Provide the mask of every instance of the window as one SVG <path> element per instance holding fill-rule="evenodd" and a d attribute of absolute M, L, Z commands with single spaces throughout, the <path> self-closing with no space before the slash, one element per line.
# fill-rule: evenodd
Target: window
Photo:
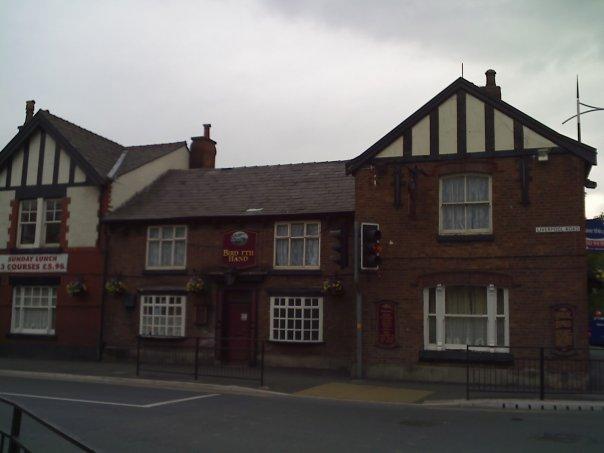
<path fill-rule="evenodd" d="M 60 200 L 56 199 L 47 199 L 45 202 L 44 236 L 44 241 L 45 245 L 59 245 L 60 241 L 60 229 L 62 213 Z"/>
<path fill-rule="evenodd" d="M 140 335 L 147 336 L 177 337 L 181 337 L 185 335 L 185 307 L 186 297 L 173 295 L 144 295 L 142 298 L 140 318 Z"/>
<path fill-rule="evenodd" d="M 271 325 L 270 334 L 270 340 L 274 341 L 289 342 L 302 342 L 310 343 L 323 341 L 323 299 L 320 297 L 272 297 L 270 301 L 270 321 Z"/>
<path fill-rule="evenodd" d="M 147 263 L 146 267 L 149 269 L 181 269 L 185 268 L 186 260 L 186 238 L 187 230 L 186 226 L 158 226 L 148 228 L 147 253 Z"/>
<path fill-rule="evenodd" d="M 57 296 L 57 288 L 45 286 L 15 286 L 13 292 L 12 329 L 13 333 L 37 334 L 46 335 L 55 333 L 55 315 Z"/>
<path fill-rule="evenodd" d="M 57 246 L 60 244 L 60 234 L 62 215 L 61 199 L 45 199 L 39 198 L 33 199 L 21 200 L 20 205 L 18 239 L 19 247 L 25 248 L 32 247 Z"/>
<path fill-rule="evenodd" d="M 275 224 L 275 267 L 292 268 L 319 268 L 320 260 L 320 222 L 300 222 L 298 223 L 279 223 Z"/>
<path fill-rule="evenodd" d="M 441 202 L 440 213 L 440 232 L 446 234 L 470 234 L 491 233 L 491 179 L 489 175 L 465 175 L 449 176 L 441 178 L 440 185 L 440 198 Z"/>
<path fill-rule="evenodd" d="M 467 345 L 491 347 L 497 350 L 504 350 L 509 346 L 508 299 L 508 290 L 503 288 L 496 288 L 493 284 L 487 287 L 469 286 L 449 286 L 445 287 L 439 285 L 424 290 L 424 341 L 426 349 L 465 349 Z"/>

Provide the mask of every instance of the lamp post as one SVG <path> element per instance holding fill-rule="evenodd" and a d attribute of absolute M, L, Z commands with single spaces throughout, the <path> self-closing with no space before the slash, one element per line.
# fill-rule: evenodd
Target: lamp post
<path fill-rule="evenodd" d="M 580 102 L 578 77 L 577 75 L 576 94 L 576 105 L 577 113 L 561 123 L 564 124 L 572 119 L 576 117 L 577 119 L 577 140 L 581 143 L 581 124 L 580 120 L 581 114 L 585 114 L 590 113 L 596 111 L 604 111 L 604 108 L 597 107 Z M 581 113 L 580 108 L 581 106 L 587 107 L 591 110 L 586 110 Z"/>

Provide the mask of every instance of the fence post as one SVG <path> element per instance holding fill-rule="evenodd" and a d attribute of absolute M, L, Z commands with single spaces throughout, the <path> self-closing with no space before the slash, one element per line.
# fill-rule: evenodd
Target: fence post
<path fill-rule="evenodd" d="M 545 379 L 544 358 L 544 349 L 542 346 L 540 349 L 540 400 L 544 400 L 545 394 Z"/>
<path fill-rule="evenodd" d="M 261 344 L 260 371 L 260 387 L 264 386 L 264 362 L 265 342 L 263 341 L 262 340 Z"/>
<path fill-rule="evenodd" d="M 469 345 L 466 345 L 466 400 L 470 400 L 470 374 L 469 355 Z"/>
<path fill-rule="evenodd" d="M 18 453 L 22 450 L 17 440 L 20 435 L 22 412 L 20 408 L 16 406 L 13 406 L 13 411 L 11 427 L 11 438 L 9 444 L 9 453 Z"/>
<path fill-rule="evenodd" d="M 136 365 L 136 376 L 139 376 L 140 372 L 140 345 L 141 339 L 139 335 L 137 338 L 137 346 Z"/>
<path fill-rule="evenodd" d="M 195 357 L 194 364 L 195 368 L 194 373 L 194 379 L 198 381 L 198 372 L 199 356 L 200 338 L 196 336 L 196 342 Z"/>

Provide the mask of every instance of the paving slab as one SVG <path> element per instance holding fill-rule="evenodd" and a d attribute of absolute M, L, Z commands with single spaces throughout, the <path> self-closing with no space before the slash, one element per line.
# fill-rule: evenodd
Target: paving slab
<path fill-rule="evenodd" d="M 428 397 L 432 392 L 428 391 L 395 387 L 381 386 L 335 382 L 331 382 L 302 390 L 295 393 L 295 395 L 308 396 L 343 400 L 373 402 L 402 403 L 417 403 L 422 401 Z"/>

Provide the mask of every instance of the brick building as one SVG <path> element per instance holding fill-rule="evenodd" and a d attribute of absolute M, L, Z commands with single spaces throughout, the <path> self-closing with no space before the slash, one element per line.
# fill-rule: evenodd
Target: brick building
<path fill-rule="evenodd" d="M 216 149 L 207 126 L 204 136 L 192 138 L 190 170 L 170 170 L 144 191 L 104 218 L 109 239 L 108 278 L 124 289 L 108 299 L 105 309 L 104 342 L 107 355 L 133 355 L 139 335 L 160 344 L 190 346 L 190 337 L 201 337 L 204 345 L 214 345 L 218 351 L 237 348 L 234 359 L 249 357 L 259 340 L 266 340 L 265 361 L 270 365 L 349 369 L 354 351 L 354 307 L 350 266 L 344 269 L 330 258 L 336 239 L 329 234 L 334 229 L 352 234 L 354 203 L 354 178 L 345 174 L 344 162 L 332 162 L 214 169 Z M 322 286 L 326 280 L 343 282 L 344 295 L 325 294 Z M 187 284 L 203 282 L 203 292 L 187 291 Z"/>
<path fill-rule="evenodd" d="M 104 271 L 103 241 L 99 229 L 101 216 L 122 203 L 168 168 L 186 168 L 188 164 L 188 150 L 185 142 L 145 146 L 125 147 L 56 116 L 45 110 L 39 110 L 34 116 L 34 101 L 26 103 L 26 120 L 15 136 L 0 153 L 0 351 L 5 354 L 37 355 L 42 354 L 69 356 L 96 357 L 100 351 Z"/>
<path fill-rule="evenodd" d="M 587 346 L 587 311 L 584 190 L 595 185 L 588 178 L 590 167 L 596 163 L 595 149 L 556 132 L 501 100 L 501 90 L 495 83 L 495 71 L 488 70 L 486 87 L 479 87 L 460 77 L 354 160 L 347 162 L 347 171 L 355 176 L 355 221 L 378 223 L 382 233 L 382 263 L 378 270 L 361 272 L 360 291 L 363 297 L 363 366 L 367 376 L 410 377 L 429 380 L 462 379 L 464 370 L 454 363 L 465 358 L 466 344 L 483 345 L 481 360 L 502 360 L 514 346 L 551 346 L 562 352 Z"/>

